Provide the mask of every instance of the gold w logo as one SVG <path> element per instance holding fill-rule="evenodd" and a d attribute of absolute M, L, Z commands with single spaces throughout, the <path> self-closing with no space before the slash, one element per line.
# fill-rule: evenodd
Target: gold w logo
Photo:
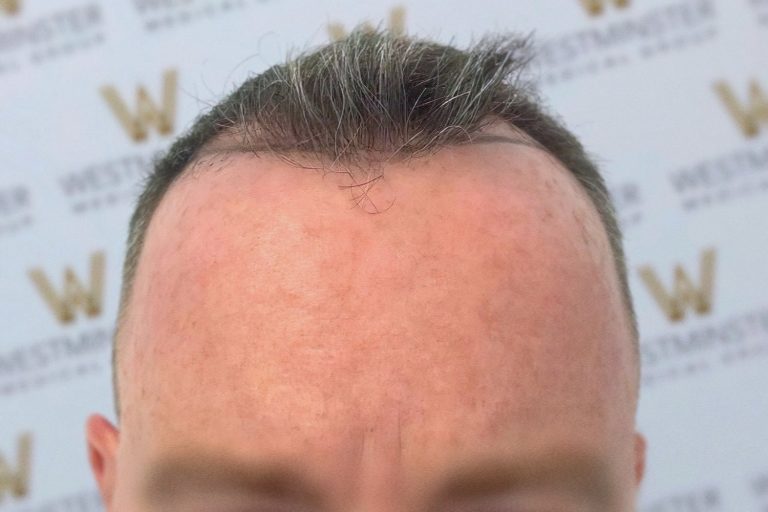
<path fill-rule="evenodd" d="M 16 14 L 20 11 L 21 4 L 20 0 L 0 0 L 0 9 L 4 14 L 11 15 Z"/>
<path fill-rule="evenodd" d="M 136 142 L 145 141 L 149 132 L 149 126 L 153 126 L 162 135 L 167 135 L 173 132 L 176 108 L 177 82 L 177 72 L 174 68 L 164 71 L 162 93 L 162 104 L 159 108 L 144 87 L 140 85 L 137 90 L 136 109 L 133 113 L 123 100 L 114 86 L 108 85 L 101 87 L 100 92 L 128 135 Z"/>
<path fill-rule="evenodd" d="M 655 300 L 671 322 L 681 321 L 684 317 L 687 308 L 691 308 L 700 315 L 710 312 L 712 305 L 712 298 L 714 283 L 716 252 L 711 248 L 702 252 L 700 259 L 700 271 L 698 287 L 692 280 L 681 265 L 676 265 L 674 269 L 674 282 L 672 292 L 668 291 L 661 282 L 656 273 L 650 266 L 644 266 L 639 269 L 640 277 L 648 288 Z"/>
<path fill-rule="evenodd" d="M 617 8 L 622 9 L 628 7 L 630 3 L 630 0 L 580 0 L 583 8 L 585 9 L 590 16 L 598 16 L 603 14 L 607 3 L 612 3 Z"/>
<path fill-rule="evenodd" d="M 27 495 L 29 490 L 29 479 L 31 464 L 32 436 L 28 433 L 21 434 L 17 441 L 16 465 L 13 469 L 0 452 L 0 506 L 4 500 L 6 492 L 18 499 Z"/>
<path fill-rule="evenodd" d="M 57 292 L 43 271 L 39 268 L 31 269 L 28 274 L 44 299 L 61 324 L 66 324 L 72 322 L 78 309 L 82 309 L 85 314 L 90 317 L 100 315 L 102 307 L 104 277 L 105 255 L 101 250 L 92 254 L 90 260 L 90 282 L 88 287 L 84 286 L 71 267 L 66 267 L 64 273 L 64 283 L 62 293 Z"/>
<path fill-rule="evenodd" d="M 762 89 L 757 81 L 753 80 L 749 85 L 746 103 L 742 103 L 736 96 L 736 95 L 725 81 L 721 81 L 714 84 L 714 89 L 725 105 L 729 113 L 733 118 L 741 130 L 745 137 L 754 137 L 759 133 L 759 123 L 768 123 L 768 97 Z"/>
<path fill-rule="evenodd" d="M 388 19 L 387 29 L 394 35 L 404 35 L 406 30 L 405 24 L 406 10 L 404 6 L 397 6 L 390 9 Z M 346 37 L 347 31 L 342 23 L 332 22 L 327 25 L 327 30 L 330 40 L 337 41 Z M 369 31 L 373 31 L 375 27 L 367 21 L 362 24 L 363 29 Z"/>

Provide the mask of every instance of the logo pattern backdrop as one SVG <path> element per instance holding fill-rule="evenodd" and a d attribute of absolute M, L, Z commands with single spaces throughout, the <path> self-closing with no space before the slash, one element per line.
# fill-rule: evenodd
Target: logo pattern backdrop
<path fill-rule="evenodd" d="M 643 371 L 639 426 L 649 440 L 649 461 L 639 503 L 640 512 L 768 511 L 768 181 L 768 0 L 497 0 L 465 1 L 231 0 L 0 0 L 0 386 L 0 511 L 102 511 L 86 460 L 83 425 L 89 412 L 112 414 L 110 356 L 127 222 L 141 182 L 154 157 L 201 112 L 249 76 L 284 58 L 287 51 L 341 38 L 355 25 L 385 26 L 398 33 L 416 33 L 461 45 L 488 31 L 534 32 L 538 54 L 532 71 L 550 105 L 601 162 L 625 232 L 631 284 L 640 321 Z"/>

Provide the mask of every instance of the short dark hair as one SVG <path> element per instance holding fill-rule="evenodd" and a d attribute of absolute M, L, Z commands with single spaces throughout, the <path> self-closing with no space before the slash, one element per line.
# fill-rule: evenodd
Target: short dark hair
<path fill-rule="evenodd" d="M 310 157 L 324 164 L 342 164 L 351 169 L 362 169 L 374 159 L 414 158 L 447 146 L 472 142 L 472 137 L 492 122 L 503 121 L 561 162 L 577 178 L 598 212 L 609 239 L 634 338 L 634 350 L 637 357 L 637 325 L 629 288 L 620 228 L 603 178 L 577 138 L 543 106 L 533 82 L 522 77 L 534 54 L 531 36 L 501 35 L 485 37 L 466 50 L 385 31 L 357 29 L 344 38 L 288 60 L 246 80 L 240 87 L 199 117 L 156 163 L 147 179 L 130 222 L 117 330 L 125 313 L 147 228 L 160 201 L 174 180 L 210 155 L 231 152 L 269 153 L 285 158 Z"/>

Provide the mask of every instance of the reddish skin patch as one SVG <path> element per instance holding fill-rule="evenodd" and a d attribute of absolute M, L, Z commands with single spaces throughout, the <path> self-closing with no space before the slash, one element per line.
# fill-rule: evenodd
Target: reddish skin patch
<path fill-rule="evenodd" d="M 490 455 L 510 461 L 559 446 L 594 454 L 607 466 L 615 493 L 615 510 L 633 510 L 643 453 L 637 449 L 634 426 L 636 387 L 629 328 L 607 239 L 596 212 L 574 179 L 548 155 L 530 147 L 508 144 L 488 144 L 445 149 L 428 158 L 385 166 L 366 199 L 392 207 L 376 215 L 354 205 L 352 189 L 338 189 L 349 178 L 294 168 L 274 158 L 233 157 L 220 172 L 202 172 L 175 183 L 152 219 L 120 341 L 121 426 L 113 448 L 102 448 L 106 469 L 96 472 L 110 512 L 154 511 L 139 490 L 152 464 L 173 453 L 216 452 L 247 462 L 277 459 L 293 463 L 319 486 L 333 510 L 390 512 L 425 509 L 425 498 L 446 472 L 467 460 Z M 98 438 L 99 427 L 93 427 L 89 439 Z"/>

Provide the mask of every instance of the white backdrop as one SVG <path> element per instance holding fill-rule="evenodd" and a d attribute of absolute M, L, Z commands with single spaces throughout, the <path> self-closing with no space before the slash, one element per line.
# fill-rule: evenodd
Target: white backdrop
<path fill-rule="evenodd" d="M 462 45 L 485 31 L 536 31 L 541 56 L 535 68 L 545 98 L 599 160 L 617 202 L 625 231 L 632 287 L 641 324 L 644 376 L 638 424 L 649 440 L 649 461 L 639 507 L 642 512 L 713 511 L 765 512 L 768 508 L 768 128 L 768 0 L 437 0 L 145 0 L 0 0 L 0 511 L 101 511 L 85 457 L 84 419 L 91 411 L 112 414 L 109 354 L 128 216 L 150 158 L 188 126 L 196 114 L 252 74 L 284 58 L 288 49 L 322 43 L 364 20 Z"/>

